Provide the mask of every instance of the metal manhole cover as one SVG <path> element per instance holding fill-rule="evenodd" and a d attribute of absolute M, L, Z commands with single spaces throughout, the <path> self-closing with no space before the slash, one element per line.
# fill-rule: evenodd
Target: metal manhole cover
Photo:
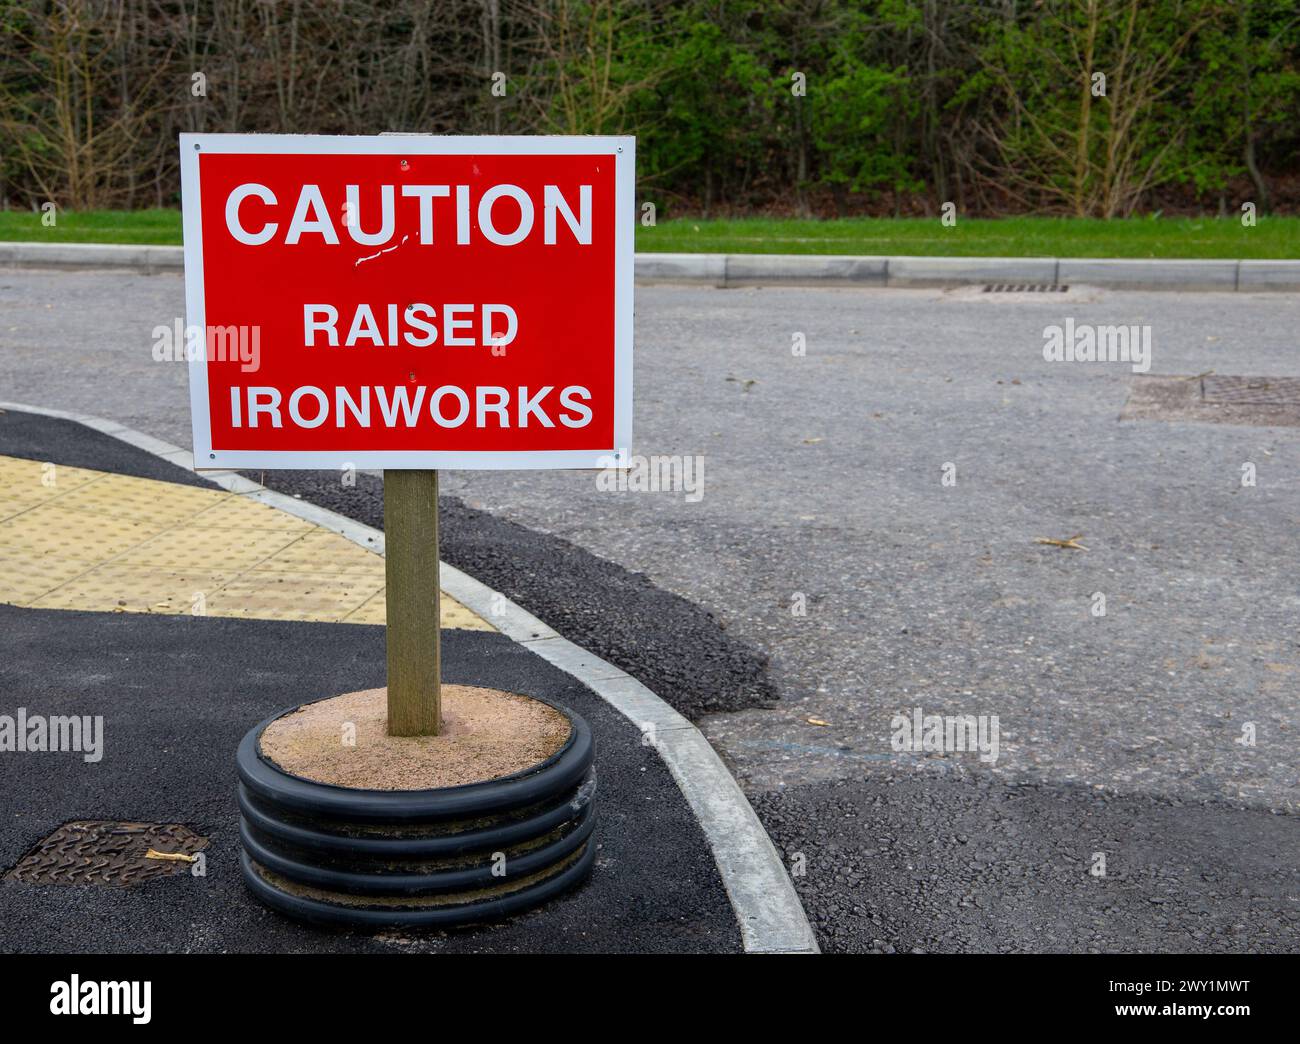
<path fill-rule="evenodd" d="M 126 886 L 160 877 L 190 873 L 191 861 L 148 858 L 147 852 L 192 856 L 207 846 L 209 840 L 178 824 L 158 824 L 104 821 L 78 821 L 64 824 L 43 840 L 5 875 L 5 879 L 21 883 Z"/>
<path fill-rule="evenodd" d="M 1300 378 L 1205 374 L 1183 376 L 1141 375 L 1131 380 L 1129 397 L 1120 415 L 1121 420 L 1185 421 L 1273 427 L 1300 427 Z"/>
<path fill-rule="evenodd" d="M 983 293 L 1041 292 L 1067 292 L 1069 288 L 1068 284 L 986 284 L 983 289 Z"/>
<path fill-rule="evenodd" d="M 1300 378 L 1290 377 L 1260 377 L 1217 375 L 1206 375 L 1201 382 L 1202 399 L 1207 402 L 1242 405 L 1300 405 Z"/>

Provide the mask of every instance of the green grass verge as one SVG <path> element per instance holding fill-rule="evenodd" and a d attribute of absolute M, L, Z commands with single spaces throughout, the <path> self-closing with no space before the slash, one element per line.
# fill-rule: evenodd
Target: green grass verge
<path fill-rule="evenodd" d="M 662 222 L 654 228 L 638 228 L 637 250 L 665 252 L 952 256 L 1275 259 L 1300 257 L 1300 217 L 1264 217 L 1254 227 L 1244 228 L 1238 218 L 1144 218 L 1111 220 L 1019 217 L 1002 219 L 959 219 L 953 227 L 944 227 L 938 219 L 851 218 L 825 221 L 777 219 L 705 220 L 680 219 Z"/>
<path fill-rule="evenodd" d="M 17 211 L 0 211 L 0 241 L 179 245 L 182 240 L 180 211 L 168 209 L 132 211 L 112 211 L 58 212 L 56 225 L 49 227 L 43 226 L 41 213 Z"/>
<path fill-rule="evenodd" d="M 1004 219 L 959 219 L 954 227 L 943 227 L 937 219 L 850 218 L 826 221 L 753 218 L 730 220 L 678 219 L 660 222 L 656 227 L 637 226 L 637 250 L 653 252 L 756 253 L 947 256 L 1032 256 L 1153 258 L 1300 258 L 1300 217 L 1265 217 L 1253 228 L 1244 228 L 1237 218 L 1147 218 L 1107 221 L 1087 219 L 1017 217 Z M 43 227 L 40 214 L 14 211 L 0 212 L 0 240 L 154 244 L 181 243 L 180 214 L 172 209 L 139 211 L 60 212 L 56 227 Z"/>

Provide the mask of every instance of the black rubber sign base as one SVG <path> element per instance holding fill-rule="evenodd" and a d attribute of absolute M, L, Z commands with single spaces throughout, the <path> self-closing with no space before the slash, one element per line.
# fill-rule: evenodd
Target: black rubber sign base
<path fill-rule="evenodd" d="M 586 879 L 594 863 L 595 783 L 591 730 L 579 715 L 553 703 L 571 721 L 571 734 L 559 751 L 530 770 L 496 780 L 440 789 L 405 791 L 355 789 L 316 782 L 287 773 L 263 756 L 258 746 L 263 729 L 294 707 L 268 718 L 246 734 L 238 748 L 241 864 L 245 884 L 261 902 L 289 916 L 324 927 L 369 929 L 452 926 L 497 919 L 531 908 Z"/>

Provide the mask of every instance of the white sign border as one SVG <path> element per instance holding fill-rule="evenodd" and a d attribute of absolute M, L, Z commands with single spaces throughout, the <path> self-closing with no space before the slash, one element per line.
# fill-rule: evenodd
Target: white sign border
<path fill-rule="evenodd" d="M 211 443 L 206 354 L 188 362 L 195 470 L 376 468 L 464 470 L 528 469 L 586 469 L 628 466 L 632 443 L 634 222 L 635 216 L 635 136 L 473 136 L 411 135 L 357 136 L 181 133 L 180 154 L 187 328 L 206 329 L 199 168 L 200 154 L 563 155 L 609 154 L 615 161 L 614 445 L 606 449 L 549 451 L 401 451 L 373 450 L 344 453 L 329 451 L 214 450 Z"/>

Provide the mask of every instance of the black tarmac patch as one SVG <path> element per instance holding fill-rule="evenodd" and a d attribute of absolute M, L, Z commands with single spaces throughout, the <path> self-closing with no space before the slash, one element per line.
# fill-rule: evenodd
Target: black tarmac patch
<path fill-rule="evenodd" d="M 1209 801 L 1175 801 L 1147 795 L 1110 795 L 1097 790 L 1065 785 L 1009 785 L 982 777 L 920 774 L 797 787 L 760 796 L 753 803 L 788 865 L 824 952 L 1163 952 L 1172 953 L 1293 952 L 1300 946 L 1300 868 L 1300 819 L 1262 809 Z"/>
<path fill-rule="evenodd" d="M 767 655 L 726 635 L 717 619 L 705 610 L 654 585 L 648 577 L 601 558 L 561 538 L 544 534 L 469 507 L 456 498 L 440 497 L 440 546 L 443 559 L 511 599 L 573 642 L 632 675 L 693 721 L 704 714 L 770 705 L 780 698 L 767 676 Z M 338 472 L 277 471 L 246 473 L 250 478 L 376 528 L 383 528 L 382 480 L 375 475 L 355 474 L 355 486 L 343 486 Z"/>
<path fill-rule="evenodd" d="M 75 467 L 97 470 L 194 486 L 212 486 L 193 472 L 164 460 L 149 452 L 73 421 L 24 412 L 9 410 L 0 412 L 0 454 Z"/>
<path fill-rule="evenodd" d="M 209 839 L 204 876 L 176 875 L 125 888 L 0 884 L 0 916 L 7 950 L 56 952 L 246 951 L 260 952 L 412 950 L 446 952 L 732 952 L 741 948 L 738 929 L 702 832 L 666 768 L 635 727 L 584 686 L 500 634 L 459 630 L 443 632 L 444 679 L 544 696 L 583 714 L 593 730 L 600 790 L 596 866 L 590 883 L 538 910 L 486 928 L 398 935 L 332 935 L 301 926 L 263 908 L 248 895 L 240 878 L 234 752 L 244 731 L 274 711 L 325 696 L 384 684 L 384 629 L 372 626 L 23 609 L 0 604 L 0 713 L 103 716 L 103 760 L 88 764 L 79 753 L 13 752 L 0 755 L 0 790 L 5 796 L 6 827 L 0 835 L 0 870 L 11 868 L 63 822 L 90 819 L 180 823 Z"/>
<path fill-rule="evenodd" d="M 271 713 L 312 699 L 384 684 L 384 631 L 377 626 L 27 609 L 0 604 L 0 714 L 104 716 L 102 761 L 88 763 L 79 753 L 11 752 L 0 755 L 0 792 L 5 795 L 6 828 L 0 835 L 0 875 L 11 869 L 62 824 L 83 820 L 178 823 L 210 839 L 203 878 L 181 873 L 125 888 L 0 884 L 0 923 L 24 928 L 5 934 L 5 949 L 29 952 L 367 952 L 733 952 L 742 948 L 736 921 L 702 831 L 664 764 L 635 726 L 578 681 L 499 633 L 443 631 L 443 677 L 450 683 L 483 685 L 547 697 L 582 714 L 594 733 L 599 791 L 596 865 L 589 883 L 533 912 L 485 927 L 370 936 L 325 933 L 298 925 L 255 903 L 240 877 L 234 751 L 245 731 Z M 184 469 L 74 422 L 12 411 L 0 414 L 0 454 L 201 486 L 211 485 Z"/>

